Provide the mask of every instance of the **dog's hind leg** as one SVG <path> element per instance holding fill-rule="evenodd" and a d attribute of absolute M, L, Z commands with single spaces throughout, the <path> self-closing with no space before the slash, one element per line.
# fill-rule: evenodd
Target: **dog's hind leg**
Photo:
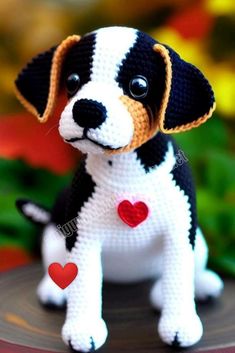
<path fill-rule="evenodd" d="M 218 297 L 220 295 L 223 288 L 223 283 L 220 277 L 214 272 L 206 268 L 207 264 L 208 256 L 208 250 L 206 242 L 200 228 L 197 228 L 195 247 L 195 295 L 196 299 L 201 300 L 205 300 Z"/>
<path fill-rule="evenodd" d="M 197 228 L 195 244 L 195 296 L 196 300 L 203 301 L 212 298 L 216 298 L 220 295 L 223 288 L 223 283 L 220 277 L 214 272 L 208 269 L 207 268 L 208 252 L 208 248 L 205 240 L 200 228 Z M 151 290 L 150 295 L 150 300 L 153 307 L 158 310 L 161 310 L 163 305 L 162 284 L 162 280 L 160 277 L 154 284 Z"/>
<path fill-rule="evenodd" d="M 44 306 L 50 308 L 61 308 L 65 306 L 66 299 L 65 295 L 66 292 L 60 288 L 53 282 L 48 273 L 48 268 L 51 263 L 56 262 L 60 263 L 63 267 L 66 261 L 66 257 L 65 240 L 62 234 L 58 230 L 55 224 L 49 223 L 45 228 L 43 232 L 42 245 L 42 255 L 43 265 L 45 273 L 37 288 L 37 293 L 40 303 Z"/>
<path fill-rule="evenodd" d="M 150 292 L 150 301 L 154 309 L 161 310 L 163 306 L 163 302 L 162 285 L 162 280 L 160 277 L 154 284 Z"/>
<path fill-rule="evenodd" d="M 22 215 L 33 223 L 43 227 L 41 248 L 42 260 L 45 273 L 37 288 L 37 293 L 40 303 L 48 308 L 63 307 L 65 303 L 65 292 L 61 289 L 53 282 L 48 274 L 48 266 L 54 262 L 58 262 L 63 265 L 66 261 L 65 238 L 56 226 L 58 220 L 64 225 L 63 212 L 63 207 L 61 207 L 65 198 L 67 191 L 65 188 L 59 195 L 52 210 L 50 211 L 43 206 L 27 199 L 18 199 L 15 204 Z"/>

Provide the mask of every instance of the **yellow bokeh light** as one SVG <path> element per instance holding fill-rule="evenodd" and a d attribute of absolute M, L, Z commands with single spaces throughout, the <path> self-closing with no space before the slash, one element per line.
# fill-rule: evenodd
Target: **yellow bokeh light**
<path fill-rule="evenodd" d="M 209 10 L 212 13 L 216 15 L 223 15 L 227 14 L 231 15 L 232 13 L 235 14 L 235 1 L 233 0 L 209 0 L 205 2 L 205 8 Z"/>

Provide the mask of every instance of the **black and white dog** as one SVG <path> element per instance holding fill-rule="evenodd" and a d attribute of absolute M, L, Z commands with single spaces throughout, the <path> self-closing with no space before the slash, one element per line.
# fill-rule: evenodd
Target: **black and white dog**
<path fill-rule="evenodd" d="M 30 202 L 19 202 L 20 208 L 26 216 L 45 224 L 42 249 L 45 275 L 38 287 L 38 295 L 42 303 L 62 306 L 67 295 L 67 309 L 66 320 L 62 330 L 63 341 L 77 351 L 88 352 L 103 346 L 107 336 L 107 328 L 102 316 L 102 279 L 118 282 L 132 282 L 156 277 L 150 296 L 152 304 L 163 312 L 157 329 L 163 341 L 171 345 L 186 347 L 195 344 L 202 336 L 202 324 L 196 312 L 194 298 L 218 297 L 223 287 L 221 279 L 213 272 L 207 269 L 207 246 L 197 222 L 194 188 L 188 164 L 176 162 L 180 153 L 169 134 L 191 129 L 206 121 L 212 114 L 215 107 L 213 92 L 208 82 L 198 69 L 182 60 L 172 49 L 159 43 L 140 31 L 123 27 L 101 28 L 82 37 L 76 36 L 68 37 L 59 45 L 33 59 L 20 74 L 16 80 L 17 94 L 22 103 L 43 122 L 52 114 L 59 91 L 66 88 L 69 98 L 59 120 L 59 133 L 65 141 L 86 154 L 74 178 L 72 185 L 61 194 L 51 214 Z M 57 287 L 47 274 L 47 267 L 53 262 L 65 263 L 69 261 L 78 265 L 79 275 L 65 292 Z M 64 239 L 57 228 L 75 222 L 75 230 Z"/>

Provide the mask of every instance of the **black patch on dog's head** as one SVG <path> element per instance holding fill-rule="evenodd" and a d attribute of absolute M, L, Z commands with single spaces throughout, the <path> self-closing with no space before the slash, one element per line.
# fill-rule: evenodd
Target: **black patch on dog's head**
<path fill-rule="evenodd" d="M 124 91 L 124 94 L 141 102 L 145 107 L 151 119 L 154 119 L 157 132 L 158 124 L 161 131 L 165 133 L 171 133 L 188 130 L 199 125 L 207 120 L 211 115 L 215 107 L 214 102 L 214 95 L 210 84 L 200 71 L 193 65 L 185 61 L 172 49 L 165 45 L 162 45 L 143 32 L 138 32 L 136 42 L 130 50 L 121 64 L 119 72 L 116 79 Z M 129 89 L 130 80 L 137 76 L 142 76 L 146 78 L 149 84 L 148 92 L 146 96 L 140 99 L 133 97 Z"/>
<path fill-rule="evenodd" d="M 163 133 L 171 133 L 185 131 L 198 126 L 209 118 L 215 108 L 213 92 L 209 83 L 200 71 L 194 66 L 186 62 L 170 48 L 157 42 L 145 33 L 137 31 L 137 37 L 133 46 L 127 52 L 119 67 L 116 80 L 127 96 L 143 104 L 153 125 L 153 135 L 160 129 Z M 37 116 L 40 121 L 45 122 L 51 116 L 56 105 L 58 94 L 63 82 L 70 74 L 75 73 L 79 76 L 79 81 L 82 86 L 90 80 L 92 71 L 93 58 L 95 50 L 96 31 L 81 38 L 77 35 L 68 37 L 58 46 L 35 57 L 21 72 L 16 80 L 17 96 L 30 112 Z M 144 95 L 139 94 L 135 95 L 130 90 L 130 81 L 137 77 L 141 79 L 148 88 Z M 105 43 L 108 48 L 109 43 Z"/>
<path fill-rule="evenodd" d="M 131 79 L 138 75 L 140 75 L 146 78 L 149 84 L 149 88 L 147 96 L 138 100 L 151 110 L 153 116 L 157 114 L 156 113 L 160 106 L 162 99 L 163 93 L 165 89 L 165 66 L 163 61 L 161 57 L 154 52 L 153 47 L 156 41 L 146 34 L 142 32 L 138 32 L 137 39 L 134 45 L 126 56 L 121 65 L 118 75 L 116 79 L 120 86 L 124 90 L 124 94 L 125 94 L 132 98 L 129 89 L 129 84 Z"/>
<path fill-rule="evenodd" d="M 88 82 L 90 80 L 92 65 L 93 58 L 95 46 L 95 33 L 93 33 L 83 37 L 80 41 L 71 48 L 65 60 L 63 67 L 62 77 L 63 83 L 69 75 L 73 73 L 77 73 L 80 78 L 81 86 Z"/>

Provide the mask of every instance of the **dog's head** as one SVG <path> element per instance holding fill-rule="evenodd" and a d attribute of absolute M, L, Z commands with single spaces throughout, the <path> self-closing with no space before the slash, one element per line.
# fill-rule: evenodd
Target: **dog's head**
<path fill-rule="evenodd" d="M 194 66 L 184 61 L 170 48 L 157 42 L 147 35 L 137 30 L 124 27 L 110 27 L 97 30 L 82 37 L 76 36 L 70 36 L 59 45 L 41 54 L 32 60 L 22 71 L 16 80 L 17 94 L 21 102 L 44 123 L 53 112 L 59 91 L 65 89 L 69 98 L 60 117 L 59 131 L 64 140 L 84 152 L 97 153 L 118 153 L 128 151 L 138 147 L 155 135 L 158 130 L 167 133 L 184 131 L 200 125 L 210 117 L 215 107 L 214 94 L 208 82 L 199 70 Z"/>

